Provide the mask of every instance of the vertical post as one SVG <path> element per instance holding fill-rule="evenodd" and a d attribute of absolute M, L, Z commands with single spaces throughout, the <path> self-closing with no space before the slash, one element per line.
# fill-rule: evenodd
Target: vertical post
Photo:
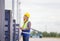
<path fill-rule="evenodd" d="M 4 25 L 5 22 L 5 10 L 4 12 L 5 6 L 5 0 L 0 0 L 0 41 L 5 41 L 4 32 L 5 23 Z"/>
<path fill-rule="evenodd" d="M 21 13 L 20 4 L 21 4 L 20 0 L 17 0 L 17 22 L 19 25 L 20 28 L 21 18 Z M 20 29 L 19 31 L 19 39 L 21 35 L 20 33 Z M 20 41 L 20 39 L 18 40 Z"/>
<path fill-rule="evenodd" d="M 18 22 L 18 0 L 17 1 L 17 24 Z"/>
<path fill-rule="evenodd" d="M 20 21 L 21 17 L 20 19 L 21 14 L 19 13 L 21 13 L 20 6 L 21 3 L 20 0 L 17 0 L 17 22 L 19 25 Z"/>
<path fill-rule="evenodd" d="M 12 9 L 13 19 L 14 17 L 14 0 L 12 0 Z"/>
<path fill-rule="evenodd" d="M 16 28 L 15 24 L 16 24 L 15 20 L 13 20 L 13 41 L 16 41 L 15 34 L 15 28 Z"/>
<path fill-rule="evenodd" d="M 47 25 L 45 25 L 45 30 L 47 33 Z"/>
<path fill-rule="evenodd" d="M 11 28 L 10 33 L 10 41 L 13 41 L 13 25 L 14 13 L 14 0 L 12 0 L 12 14 L 11 19 L 12 17 L 11 21 L 11 25 L 10 23 L 11 27 L 10 30 Z"/>

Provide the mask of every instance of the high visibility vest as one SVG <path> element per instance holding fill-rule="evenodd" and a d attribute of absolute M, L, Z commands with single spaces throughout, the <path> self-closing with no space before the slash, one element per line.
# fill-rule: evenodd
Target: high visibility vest
<path fill-rule="evenodd" d="M 28 20 L 27 22 L 23 24 L 22 28 L 25 29 L 27 28 Z"/>
<path fill-rule="evenodd" d="M 25 22 L 27 23 L 24 23 L 22 27 L 24 30 L 22 30 L 22 35 L 25 36 L 29 36 L 30 34 L 30 29 L 28 30 L 26 30 L 27 26 L 29 21 Z"/>

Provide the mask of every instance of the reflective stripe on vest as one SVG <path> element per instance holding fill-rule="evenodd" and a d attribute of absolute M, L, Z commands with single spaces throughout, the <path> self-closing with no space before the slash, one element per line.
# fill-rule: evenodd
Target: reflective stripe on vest
<path fill-rule="evenodd" d="M 21 32 L 25 34 L 31 34 L 28 32 Z"/>

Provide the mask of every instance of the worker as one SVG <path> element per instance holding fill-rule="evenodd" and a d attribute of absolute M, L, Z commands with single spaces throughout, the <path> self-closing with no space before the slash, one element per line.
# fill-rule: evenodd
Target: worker
<path fill-rule="evenodd" d="M 23 19 L 24 23 L 22 27 L 20 28 L 22 31 L 21 36 L 22 34 L 23 40 L 24 41 L 29 41 L 30 31 L 31 26 L 31 22 L 29 20 L 30 16 L 29 12 L 26 12 L 24 15 Z"/>

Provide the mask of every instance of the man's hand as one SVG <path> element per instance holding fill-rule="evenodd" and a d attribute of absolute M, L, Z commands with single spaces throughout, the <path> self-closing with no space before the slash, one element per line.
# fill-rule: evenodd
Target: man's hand
<path fill-rule="evenodd" d="M 19 28 L 22 30 L 23 30 L 23 28 Z"/>
<path fill-rule="evenodd" d="M 24 29 L 22 27 L 19 29 L 24 30 L 28 30 L 28 28 Z"/>

